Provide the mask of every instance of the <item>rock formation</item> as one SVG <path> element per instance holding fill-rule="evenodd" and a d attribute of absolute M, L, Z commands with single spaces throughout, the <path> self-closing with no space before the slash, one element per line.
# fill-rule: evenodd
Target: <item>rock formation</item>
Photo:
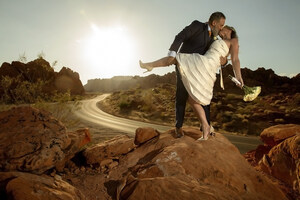
<path fill-rule="evenodd" d="M 300 193 L 300 125 L 290 124 L 285 125 L 279 125 L 268 128 L 263 131 L 260 136 L 262 141 L 264 142 L 264 145 L 259 146 L 256 150 L 251 151 L 245 154 L 246 159 L 257 169 L 261 171 L 274 177 L 284 183 L 286 187 L 285 190 L 288 191 L 290 196 L 293 197 Z"/>
<path fill-rule="evenodd" d="M 3 200 L 7 199 L 14 200 L 52 200 L 56 199 L 71 200 L 84 200 L 85 198 L 81 191 L 74 187 L 68 183 L 62 180 L 61 176 L 57 175 L 53 177 L 47 176 L 46 175 L 40 176 L 32 174 L 19 172 L 0 172 L 0 182 L 2 187 L 5 186 L 5 188 L 1 188 L 0 198 Z"/>
<path fill-rule="evenodd" d="M 85 93 L 85 91 L 79 77 L 79 75 L 77 72 L 73 72 L 70 68 L 63 67 L 56 75 L 54 83 L 55 86 L 58 91 L 65 92 L 70 91 L 71 94 L 76 94 L 81 95 Z"/>
<path fill-rule="evenodd" d="M 0 87 L 0 97 L 2 97 L 8 90 L 8 94 L 12 100 L 11 102 L 14 102 L 17 95 L 12 92 L 22 84 L 27 83 L 27 88 L 31 83 L 35 87 L 42 87 L 40 92 L 46 95 L 53 95 L 56 91 L 65 93 L 69 90 L 71 95 L 81 95 L 85 93 L 85 91 L 79 77 L 79 74 L 75 72 L 68 68 L 64 67 L 57 74 L 54 70 L 46 60 L 40 58 L 25 64 L 21 62 L 15 61 L 10 64 L 5 62 L 1 65 L 0 70 L 0 80 L 4 80 L 4 77 L 9 77 L 11 82 L 10 84 L 1 82 Z M 15 92 L 16 93 L 22 92 L 22 89 L 20 88 L 21 91 Z M 43 94 L 38 94 L 41 96 Z"/>
<path fill-rule="evenodd" d="M 184 127 L 185 136 L 179 139 L 174 138 L 174 129 L 161 133 L 150 127 L 137 129 L 135 139 L 125 135 L 97 144 L 93 144 L 85 148 L 81 148 L 90 141 L 89 129 L 84 129 L 69 133 L 63 125 L 48 113 L 29 107 L 18 107 L 0 113 L 0 165 L 2 172 L 0 172 L 0 199 L 7 199 L 107 199 L 172 199 L 176 200 L 191 199 L 271 199 L 285 200 L 289 198 L 277 182 L 252 167 L 239 152 L 237 148 L 219 133 L 205 141 L 196 141 L 202 134 L 198 129 Z M 298 146 L 299 140 L 295 134 L 277 145 L 281 145 L 280 149 L 287 149 L 288 155 L 284 155 L 275 149 L 270 151 L 268 155 L 272 163 L 280 164 L 283 159 L 287 166 L 299 157 Z M 299 177 L 297 173 L 291 174 L 284 167 L 286 181 L 295 185 L 295 177 Z M 268 166 L 272 176 L 276 176 L 281 169 Z M 291 156 L 287 158 L 283 156 Z"/>
<path fill-rule="evenodd" d="M 65 127 L 58 121 L 52 117 L 49 113 L 35 109 L 28 106 L 26 107 L 16 107 L 11 110 L 0 113 L 0 167 L 1 171 L 11 171 L 15 170 L 41 174 L 55 166 L 58 170 L 62 170 L 65 162 L 73 157 L 80 149 L 83 146 L 91 140 L 90 137 L 89 131 L 85 129 L 74 132 L 67 132 Z"/>
<path fill-rule="evenodd" d="M 133 138 L 129 138 L 129 137 L 125 135 L 123 136 L 118 136 L 112 139 L 88 148 L 84 150 L 83 155 L 85 156 L 87 164 L 94 165 L 102 167 L 100 168 L 102 169 L 106 167 L 111 168 L 119 163 L 113 161 L 119 161 L 119 156 L 124 155 L 131 151 L 131 150 L 135 148 L 134 141 L 133 143 Z"/>
<path fill-rule="evenodd" d="M 138 138 L 147 138 L 140 141 L 138 146 L 124 154 L 124 151 L 116 151 L 113 156 L 118 164 L 116 164 L 105 171 L 101 170 L 104 174 L 93 172 L 94 166 L 87 167 L 86 170 L 87 175 L 68 175 L 67 179 L 71 181 L 72 185 L 80 189 L 88 199 L 94 199 L 98 197 L 103 197 L 103 199 L 156 199 L 223 199 L 287 199 L 278 186 L 261 173 L 252 168 L 239 152 L 237 148 L 228 141 L 225 137 L 218 133 L 215 137 L 203 142 L 197 142 L 196 139 L 200 137 L 202 133 L 198 130 L 193 128 L 184 128 L 185 134 L 183 138 L 177 139 L 173 137 L 174 129 L 158 135 L 156 130 L 149 128 L 138 128 L 135 134 L 139 134 Z M 97 149 L 95 152 L 103 159 L 96 161 L 106 163 L 107 153 L 112 151 L 106 151 L 106 149 L 114 149 L 115 144 L 112 140 L 101 145 L 103 151 L 100 155 Z M 130 149 L 126 143 L 126 137 L 119 137 L 115 139 L 119 145 L 117 149 Z M 84 152 L 85 160 L 95 160 L 95 154 Z M 100 145 L 97 145 L 84 151 L 91 152 Z M 85 188 L 91 188 L 85 192 Z M 108 147 L 111 143 L 112 147 Z"/>

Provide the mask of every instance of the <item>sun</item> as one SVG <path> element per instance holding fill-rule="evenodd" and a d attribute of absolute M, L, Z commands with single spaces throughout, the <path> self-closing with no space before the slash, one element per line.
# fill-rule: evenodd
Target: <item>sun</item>
<path fill-rule="evenodd" d="M 129 71 L 130 65 L 133 61 L 134 56 L 135 52 L 134 47 L 134 42 L 128 34 L 126 30 L 120 26 L 108 27 L 99 27 L 94 24 L 91 25 L 92 34 L 86 39 L 84 49 L 84 54 L 86 59 L 88 63 L 88 67 L 93 71 L 94 75 L 100 76 L 102 78 L 111 78 L 112 76 L 123 75 L 128 75 Z"/>

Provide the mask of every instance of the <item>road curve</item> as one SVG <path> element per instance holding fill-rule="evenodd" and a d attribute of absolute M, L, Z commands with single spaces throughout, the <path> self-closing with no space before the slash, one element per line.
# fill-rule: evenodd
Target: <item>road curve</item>
<path fill-rule="evenodd" d="M 135 130 L 139 127 L 151 127 L 158 130 L 162 132 L 166 131 L 174 127 L 160 125 L 137 121 L 127 119 L 114 116 L 104 112 L 97 107 L 97 102 L 98 102 L 106 98 L 110 94 L 104 94 L 92 99 L 86 100 L 81 101 L 81 105 L 80 108 L 74 111 L 75 115 L 80 118 L 86 121 L 99 125 L 123 132 L 133 136 L 135 134 Z M 241 151 L 239 152 L 244 153 L 248 151 L 256 148 L 258 144 L 262 144 L 257 137 L 250 137 L 225 134 L 223 134 Z"/>

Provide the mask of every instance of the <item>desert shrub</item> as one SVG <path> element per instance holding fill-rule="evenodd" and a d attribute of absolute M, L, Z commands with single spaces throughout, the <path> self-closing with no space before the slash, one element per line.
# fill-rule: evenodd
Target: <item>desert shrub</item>
<path fill-rule="evenodd" d="M 121 99 L 120 97 L 118 105 L 121 111 L 124 111 L 130 109 L 130 106 L 131 102 L 128 96 L 126 95 L 121 95 Z"/>
<path fill-rule="evenodd" d="M 300 93 L 297 93 L 294 95 L 293 102 L 296 106 L 300 106 Z"/>
<path fill-rule="evenodd" d="M 43 100 L 37 102 L 32 106 L 36 108 L 45 110 L 51 113 L 55 118 L 63 123 L 67 128 L 71 128 L 75 126 L 79 121 L 79 119 L 76 119 L 72 117 L 72 113 L 80 108 L 81 102 L 77 101 L 70 101 L 70 92 L 63 93 L 65 94 L 59 93 L 55 94 L 54 98 L 52 98 L 56 101 L 54 103 L 50 103 Z"/>
<path fill-rule="evenodd" d="M 121 101 L 119 104 L 119 106 L 121 110 L 128 109 L 130 108 L 130 104 L 129 103 L 125 101 Z"/>
<path fill-rule="evenodd" d="M 276 119 L 273 121 L 276 123 L 284 123 L 286 121 L 284 119 L 280 118 Z"/>
<path fill-rule="evenodd" d="M 19 57 L 18 61 L 23 62 L 21 63 L 26 63 L 27 62 L 27 58 L 25 54 L 25 52 L 21 55 L 19 55 Z"/>
<path fill-rule="evenodd" d="M 0 103 L 0 112 L 9 110 L 15 105 L 11 105 Z"/>
<path fill-rule="evenodd" d="M 36 83 L 32 83 L 27 81 L 19 81 L 18 79 L 18 83 L 16 87 L 13 91 L 13 93 L 15 97 L 15 102 L 18 103 L 34 103 L 39 98 L 43 98 L 43 94 L 42 89 L 44 85 L 44 82 L 40 80 L 39 79 Z"/>
<path fill-rule="evenodd" d="M 230 94 L 227 94 L 224 100 L 225 100 L 225 102 L 237 100 L 240 100 L 242 98 L 238 95 L 229 93 Z"/>
<path fill-rule="evenodd" d="M 70 101 L 71 101 L 71 97 L 70 90 L 66 91 L 68 92 L 63 93 L 55 91 L 56 92 L 52 95 L 53 97 L 52 101 L 56 102 L 63 103 Z"/>
<path fill-rule="evenodd" d="M 244 115 L 237 113 L 235 114 L 233 114 L 232 118 L 235 120 L 242 120 L 246 117 Z"/>
<path fill-rule="evenodd" d="M 1 97 L 1 102 L 5 103 L 9 103 L 11 102 L 10 93 L 10 89 L 13 82 L 13 79 L 12 78 L 8 76 L 5 76 L 1 78 L 0 85 L 1 89 L 3 92 L 2 96 Z"/>
<path fill-rule="evenodd" d="M 154 103 L 154 98 L 151 92 L 150 91 L 146 91 L 142 96 L 143 104 L 141 110 L 141 111 L 148 112 L 154 112 L 156 111 L 156 107 Z"/>
<path fill-rule="evenodd" d="M 232 120 L 234 113 L 230 111 L 226 111 L 224 112 L 222 118 L 223 116 L 223 120 L 221 121 L 225 122 L 228 122 Z"/>
<path fill-rule="evenodd" d="M 7 76 L 2 77 L 1 81 L 0 82 L 0 87 L 3 92 L 1 96 L 1 102 L 4 103 L 14 103 L 18 104 L 27 103 L 33 103 L 40 99 L 45 99 L 46 94 L 42 92 L 44 85 L 45 87 L 46 82 L 39 79 L 38 81 L 33 83 L 31 82 L 22 80 L 20 75 L 14 78 Z"/>

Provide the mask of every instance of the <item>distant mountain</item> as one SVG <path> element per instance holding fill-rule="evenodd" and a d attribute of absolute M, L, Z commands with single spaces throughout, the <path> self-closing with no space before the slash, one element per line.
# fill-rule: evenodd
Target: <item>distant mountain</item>
<path fill-rule="evenodd" d="M 96 79 L 88 80 L 88 82 L 84 87 L 87 92 L 113 92 L 122 90 L 126 90 L 138 87 L 145 89 L 154 87 L 158 84 L 163 83 L 175 84 L 176 82 L 176 77 L 175 72 L 172 72 L 167 74 L 163 76 L 152 74 L 148 76 L 144 77 L 134 76 L 120 76 L 114 77 L 110 79 Z"/>
<path fill-rule="evenodd" d="M 243 78 L 245 85 L 252 86 L 262 86 L 262 95 L 265 95 L 275 93 L 287 93 L 291 94 L 295 93 L 300 92 L 300 73 L 296 76 L 292 78 L 277 75 L 272 69 L 259 68 L 254 71 L 247 68 L 241 69 Z M 233 75 L 232 65 L 228 65 L 222 69 L 225 88 L 225 92 L 230 93 L 237 93 L 241 91 L 228 77 L 229 74 Z M 220 91 L 222 90 L 219 83 L 219 76 L 218 74 L 214 90 L 216 91 Z"/>
<path fill-rule="evenodd" d="M 153 74 L 145 77 L 133 76 L 122 76 L 114 77 L 110 79 L 95 79 L 89 80 L 87 84 L 84 87 L 86 91 L 93 92 L 113 92 L 122 90 L 126 90 L 139 87 L 145 89 L 154 87 L 158 84 L 164 83 L 168 83 L 174 85 L 176 84 L 176 76 L 175 72 L 174 72 L 161 76 Z M 245 84 L 249 86 L 262 86 L 262 95 L 281 92 L 284 93 L 293 93 L 300 92 L 300 74 L 292 78 L 284 77 L 275 74 L 272 69 L 259 68 L 254 71 L 243 67 L 242 72 L 243 79 Z M 232 65 L 228 65 L 222 69 L 225 88 L 224 92 L 231 93 L 241 93 L 241 91 L 228 77 L 229 74 L 233 75 Z M 219 92 L 223 91 L 220 86 L 219 80 L 220 78 L 219 74 L 217 74 L 217 79 L 215 84 L 214 91 Z"/>

